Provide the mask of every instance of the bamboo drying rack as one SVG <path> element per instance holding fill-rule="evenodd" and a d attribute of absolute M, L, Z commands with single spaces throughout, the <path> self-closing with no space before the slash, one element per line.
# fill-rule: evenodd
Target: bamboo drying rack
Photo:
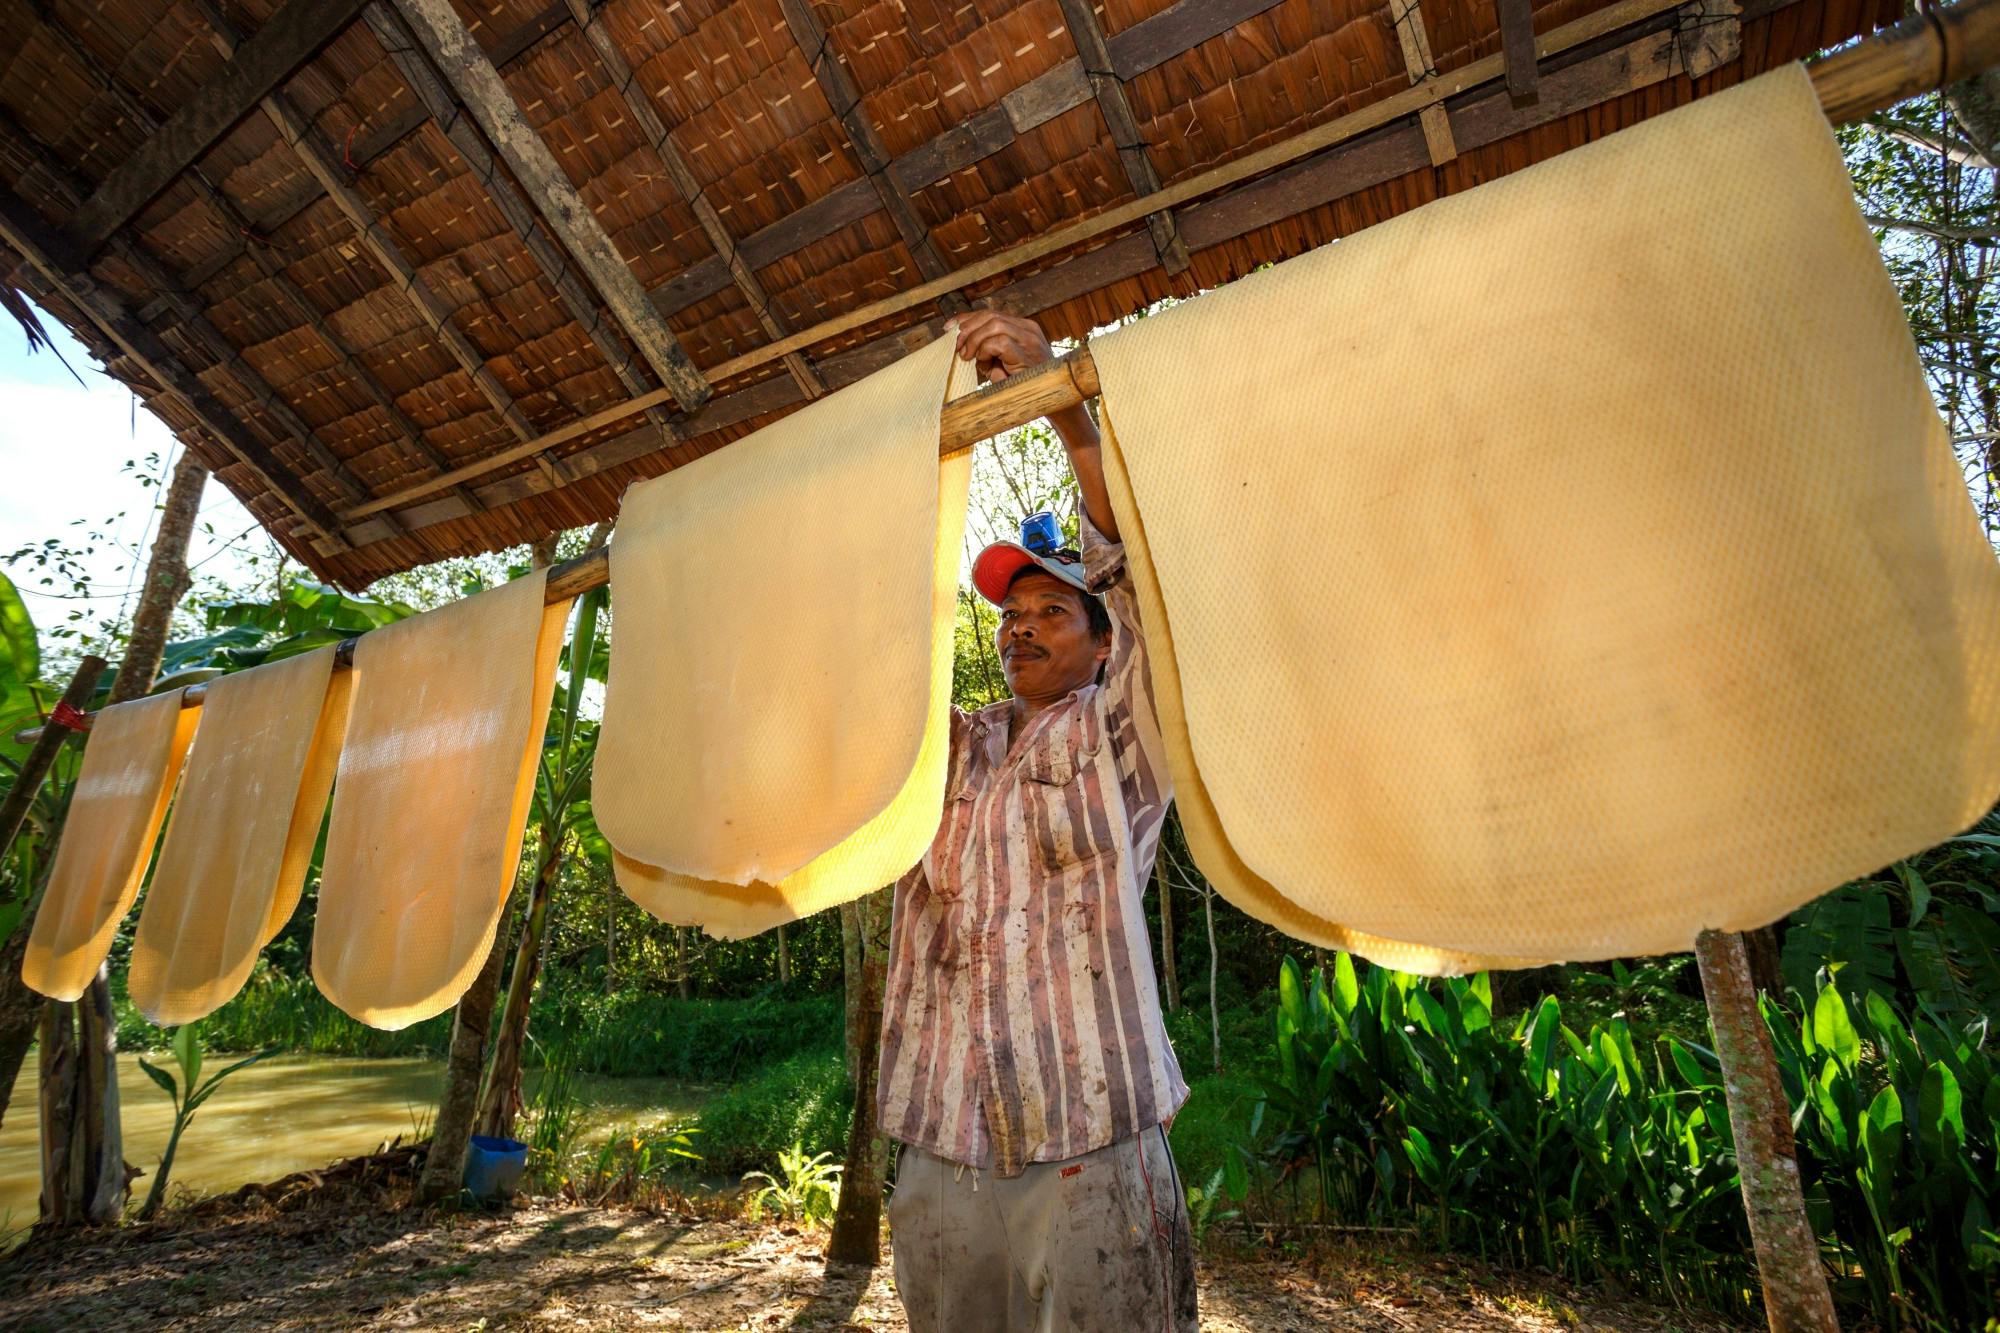
<path fill-rule="evenodd" d="M 1809 73 L 1825 114 L 1834 124 L 1848 124 L 1916 95 L 1940 89 L 2000 64 L 2000 0 L 1966 0 L 1962 4 L 1921 13 L 1812 65 Z M 1097 396 L 1100 387 L 1088 344 L 1035 370 L 946 404 L 941 419 L 940 454 L 947 457 L 965 452 L 984 439 Z M 550 568 L 545 595 L 551 604 L 609 584 L 609 549 L 607 545 Z M 207 691 L 204 683 L 183 690 L 182 707 L 199 706 Z M 351 666 L 356 639 L 340 642 L 335 659 L 340 666 Z M 32 743 L 44 730 L 36 727 L 16 734 L 17 742 Z M 1413 101 L 1404 111 L 1415 115 L 1422 107 Z M 927 289 L 920 287 L 905 297 L 921 298 Z"/>

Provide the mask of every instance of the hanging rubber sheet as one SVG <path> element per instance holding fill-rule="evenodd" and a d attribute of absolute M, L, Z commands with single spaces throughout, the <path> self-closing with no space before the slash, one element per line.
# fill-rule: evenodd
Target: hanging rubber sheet
<path fill-rule="evenodd" d="M 940 820 L 949 745 L 949 696 L 957 576 L 971 457 L 939 461 L 939 420 L 948 389 L 969 390 L 977 381 L 947 335 L 885 369 L 693 464 L 633 487 L 624 498 L 610 559 L 617 628 L 593 783 L 593 814 L 615 851 L 619 885 L 654 916 L 739 938 L 883 887 L 921 858 Z"/>
<path fill-rule="evenodd" d="M 295 910 L 327 803 L 346 720 L 350 674 L 336 671 L 332 646 L 209 682 L 198 732 L 136 928 L 129 977 L 130 996 L 147 1019 L 164 1028 L 199 1020 L 235 996 L 248 977 L 259 951 L 279 932 Z"/>
<path fill-rule="evenodd" d="M 498 588 L 362 635 L 354 654 L 351 714 L 336 776 L 313 941 L 313 973 L 320 990 L 339 1008 L 372 1027 L 396 1030 L 441 1012 L 456 1002 L 483 964 L 515 873 L 550 705 L 568 601 L 544 606 L 547 570 L 538 570 Z"/>
<path fill-rule="evenodd" d="M 73 1001 L 81 996 L 106 958 L 117 927 L 134 902 L 201 710 L 182 707 L 180 689 L 104 708 L 94 718 L 45 893 L 25 949 L 22 976 L 27 987 L 58 1000 Z"/>
<path fill-rule="evenodd" d="M 1111 429 L 1108 466 L 1162 686 L 1177 790 L 1199 863 L 1231 901 L 1274 925 L 1417 971 L 1455 971 L 1484 958 L 1589 959 L 1687 949 L 1701 928 L 1748 929 L 1970 824 L 2000 795 L 2000 575 L 1927 390 L 1901 310 L 1804 70 L 1792 66 L 1406 216 L 1092 341 Z"/>

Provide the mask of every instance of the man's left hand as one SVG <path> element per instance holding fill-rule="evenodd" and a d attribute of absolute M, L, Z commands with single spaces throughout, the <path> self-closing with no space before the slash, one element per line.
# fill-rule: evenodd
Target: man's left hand
<path fill-rule="evenodd" d="M 996 383 L 1051 360 L 1054 352 L 1041 327 L 1033 320 L 992 310 L 976 310 L 959 317 L 956 347 L 956 356 L 974 363 L 982 379 L 988 383 Z"/>

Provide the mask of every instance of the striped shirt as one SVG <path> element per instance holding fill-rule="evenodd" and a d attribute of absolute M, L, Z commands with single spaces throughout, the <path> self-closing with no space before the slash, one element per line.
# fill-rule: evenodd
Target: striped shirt
<path fill-rule="evenodd" d="M 1106 1146 L 1167 1120 L 1187 1097 L 1186 1086 L 1164 1031 L 1141 889 L 1150 877 L 1171 792 L 1134 595 L 1120 545 L 1108 542 L 1084 520 L 1083 551 L 1087 579 L 1103 598 L 1113 624 L 1112 650 L 1099 679 L 1038 714 L 1010 744 L 1011 700 L 952 718 L 952 752 L 941 826 L 925 858 L 896 884 L 877 1101 L 882 1133 L 948 1159 L 1016 1176 L 1028 1163 L 1063 1160 Z"/>

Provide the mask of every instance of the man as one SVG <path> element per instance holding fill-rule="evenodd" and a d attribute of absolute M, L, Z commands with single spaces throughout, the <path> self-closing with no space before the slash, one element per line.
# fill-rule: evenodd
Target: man
<path fill-rule="evenodd" d="M 930 851 L 896 886 L 878 1097 L 883 1132 L 903 1143 L 889 1215 L 898 1289 L 913 1330 L 1193 1330 L 1196 1326 L 1192 1242 L 1165 1130 L 1187 1091 L 1163 1028 L 1142 898 L 1171 795 L 1135 600 L 1105 486 L 1097 430 L 1081 405 L 1050 416 L 1080 485 L 1082 554 L 999 542 L 979 554 L 972 574 L 979 593 L 1000 608 L 996 644 L 1012 697 L 970 715 L 955 712 L 944 816 Z M 1046 337 L 1032 321 L 988 311 L 961 319 L 956 350 L 991 382 L 1017 375 L 1052 356 Z"/>

